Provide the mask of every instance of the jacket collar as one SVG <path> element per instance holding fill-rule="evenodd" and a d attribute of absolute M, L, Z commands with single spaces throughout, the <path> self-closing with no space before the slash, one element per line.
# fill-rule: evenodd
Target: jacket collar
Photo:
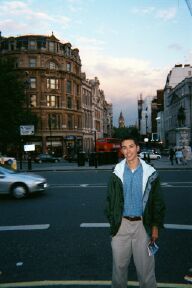
<path fill-rule="evenodd" d="M 147 182 L 149 177 L 156 171 L 151 165 L 147 164 L 144 160 L 140 159 L 139 159 L 143 169 L 143 193 L 144 193 Z M 123 159 L 121 162 L 116 165 L 114 170 L 113 172 L 116 176 L 120 178 L 122 183 L 123 183 L 123 175 L 126 162 L 126 159 Z"/>

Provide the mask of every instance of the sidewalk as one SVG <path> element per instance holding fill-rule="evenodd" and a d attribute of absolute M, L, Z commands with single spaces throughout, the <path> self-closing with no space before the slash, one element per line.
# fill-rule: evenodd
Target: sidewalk
<path fill-rule="evenodd" d="M 115 166 L 115 164 L 98 165 L 97 167 L 93 166 L 89 166 L 89 162 L 85 162 L 85 165 L 79 167 L 77 162 L 71 162 L 71 163 L 64 160 L 63 160 L 59 163 L 54 164 L 50 163 L 46 163 L 40 164 L 32 163 L 32 171 L 64 171 L 89 170 L 95 170 L 93 169 L 101 170 L 112 170 Z M 151 160 L 150 163 L 155 169 L 160 170 L 166 170 L 164 169 L 171 170 L 187 170 L 192 169 L 192 160 L 188 161 L 187 165 L 177 164 L 171 165 L 171 163 L 168 157 L 163 156 L 161 159 L 157 160 Z M 20 170 L 20 167 L 19 162 L 17 163 L 18 171 L 28 171 L 28 167 L 27 162 L 23 162 L 22 167 L 23 165 L 22 170 Z"/>

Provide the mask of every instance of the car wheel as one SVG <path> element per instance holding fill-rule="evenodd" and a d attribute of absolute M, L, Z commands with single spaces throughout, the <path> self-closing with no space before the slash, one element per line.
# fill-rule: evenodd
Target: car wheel
<path fill-rule="evenodd" d="M 25 197 L 26 197 L 28 191 L 26 186 L 23 184 L 16 184 L 12 187 L 11 192 L 12 196 L 17 199 L 21 199 Z"/>
<path fill-rule="evenodd" d="M 157 159 L 159 160 L 160 158 L 158 155 Z"/>

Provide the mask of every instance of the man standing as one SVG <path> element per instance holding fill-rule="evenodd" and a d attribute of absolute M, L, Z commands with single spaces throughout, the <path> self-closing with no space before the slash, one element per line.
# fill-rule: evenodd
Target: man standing
<path fill-rule="evenodd" d="M 109 221 L 112 238 L 113 270 L 112 275 L 112 288 L 127 288 L 128 268 L 132 254 L 139 282 L 140 288 L 156 288 L 155 267 L 154 256 L 149 256 L 148 249 L 148 243 L 157 241 L 159 234 L 159 228 L 163 226 L 165 206 L 161 193 L 160 183 L 157 171 L 151 166 L 144 161 L 138 158 L 137 154 L 139 151 L 139 143 L 134 137 L 130 136 L 122 141 L 121 146 L 122 154 L 126 158 L 116 165 L 111 178 L 108 189 L 106 213 Z"/>

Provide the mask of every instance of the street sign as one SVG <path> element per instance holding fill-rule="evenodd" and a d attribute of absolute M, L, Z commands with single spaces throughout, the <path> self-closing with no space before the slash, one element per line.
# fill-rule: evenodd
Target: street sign
<path fill-rule="evenodd" d="M 24 126 L 20 126 L 20 135 L 24 136 L 27 135 L 34 135 L 34 125 L 22 125 Z"/>
<path fill-rule="evenodd" d="M 26 152 L 31 151 L 35 151 L 35 144 L 26 144 L 28 145 L 24 145 L 24 151 Z"/>

